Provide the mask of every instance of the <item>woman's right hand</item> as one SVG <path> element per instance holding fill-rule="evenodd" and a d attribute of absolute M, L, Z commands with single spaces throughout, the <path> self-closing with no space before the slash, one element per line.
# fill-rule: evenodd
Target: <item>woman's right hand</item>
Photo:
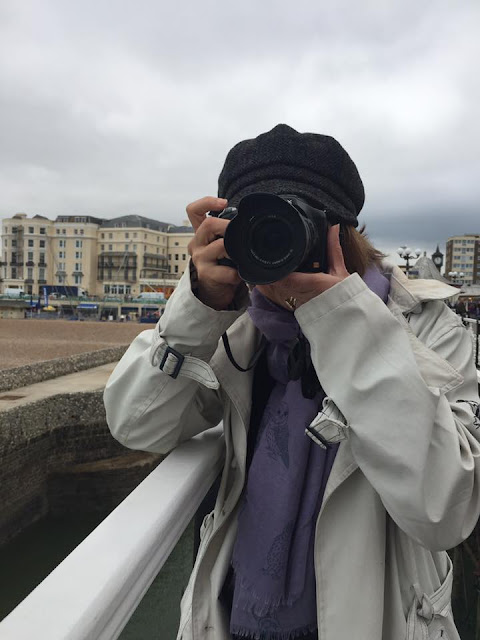
<path fill-rule="evenodd" d="M 227 200 L 209 196 L 198 200 L 188 205 L 186 209 L 190 221 L 195 231 L 195 235 L 188 248 L 197 273 L 197 283 L 196 296 L 206 305 L 217 310 L 226 310 L 233 300 L 237 289 L 242 281 L 236 269 L 218 264 L 219 259 L 228 257 L 225 251 L 223 235 L 230 221 L 205 215 L 210 211 L 222 211 L 227 205 Z"/>

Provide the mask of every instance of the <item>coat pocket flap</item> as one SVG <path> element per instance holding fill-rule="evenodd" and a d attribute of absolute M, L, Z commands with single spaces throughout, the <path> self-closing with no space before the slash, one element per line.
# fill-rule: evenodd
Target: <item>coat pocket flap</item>
<path fill-rule="evenodd" d="M 448 557 L 448 572 L 440 587 L 431 595 L 424 594 L 419 584 L 413 586 L 415 593 L 414 602 L 409 613 L 407 623 L 407 640 L 423 640 L 430 639 L 435 640 L 439 639 L 446 640 L 460 640 L 453 618 L 451 608 L 451 596 L 453 577 L 453 565 Z"/>

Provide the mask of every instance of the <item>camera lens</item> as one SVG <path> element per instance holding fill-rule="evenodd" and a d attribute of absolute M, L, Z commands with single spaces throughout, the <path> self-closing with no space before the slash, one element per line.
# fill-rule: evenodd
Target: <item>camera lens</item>
<path fill-rule="evenodd" d="M 251 284 L 267 284 L 281 279 L 299 267 L 305 258 L 314 240 L 310 223 L 289 201 L 273 194 L 253 193 L 243 197 L 238 206 L 238 213 L 228 226 L 224 238 L 226 251 L 235 264 L 242 279 Z"/>
<path fill-rule="evenodd" d="M 266 267 L 277 267 L 288 261 L 291 257 L 293 252 L 292 245 L 292 228 L 288 221 L 274 214 L 255 219 L 249 231 L 249 236 L 247 240 L 247 246 L 253 258 Z"/>

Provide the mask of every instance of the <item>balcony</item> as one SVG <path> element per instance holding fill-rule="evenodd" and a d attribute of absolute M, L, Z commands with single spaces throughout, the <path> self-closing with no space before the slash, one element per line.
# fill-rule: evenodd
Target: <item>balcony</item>
<path fill-rule="evenodd" d="M 15 260 L 10 262 L 10 266 L 22 267 L 23 265 L 23 261 L 19 261 Z"/>
<path fill-rule="evenodd" d="M 34 266 L 34 262 L 30 260 L 25 263 L 27 267 L 32 267 Z"/>
<path fill-rule="evenodd" d="M 45 262 L 39 262 L 38 265 L 40 267 L 45 268 L 47 267 L 47 263 Z"/>
<path fill-rule="evenodd" d="M 113 274 L 110 276 L 106 275 L 100 271 L 97 278 L 98 281 L 115 282 L 129 283 L 133 283 L 137 281 L 136 273 L 130 275 L 130 274 L 124 275 L 126 274 L 118 273 Z"/>
<path fill-rule="evenodd" d="M 43 279 L 39 279 L 38 282 L 38 284 L 42 285 L 46 285 L 47 284 L 47 280 Z"/>
<path fill-rule="evenodd" d="M 32 284 L 34 283 L 34 279 L 32 278 L 28 278 L 24 280 L 25 284 Z"/>

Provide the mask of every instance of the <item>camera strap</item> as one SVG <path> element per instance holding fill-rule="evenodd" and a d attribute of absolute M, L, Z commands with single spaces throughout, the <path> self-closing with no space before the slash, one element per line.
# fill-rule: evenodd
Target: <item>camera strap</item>
<path fill-rule="evenodd" d="M 226 331 L 222 336 L 222 339 L 226 353 L 230 361 L 235 368 L 241 372 L 246 372 L 252 369 L 257 363 L 267 343 L 267 340 L 263 334 L 257 352 L 253 355 L 252 359 L 246 368 L 241 367 L 235 360 L 233 355 L 231 349 Z"/>

